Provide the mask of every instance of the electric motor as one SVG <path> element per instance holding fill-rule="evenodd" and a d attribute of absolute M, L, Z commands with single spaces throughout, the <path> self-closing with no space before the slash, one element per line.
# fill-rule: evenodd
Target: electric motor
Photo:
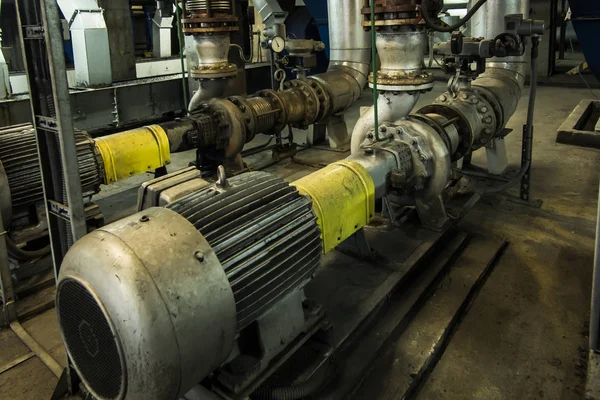
<path fill-rule="evenodd" d="M 226 361 L 234 346 L 234 338 L 245 327 L 262 316 L 290 294 L 308 282 L 320 264 L 322 249 L 320 233 L 310 200 L 280 178 L 260 171 L 234 177 L 221 187 L 216 184 L 196 191 L 163 208 L 151 208 L 95 231 L 78 241 L 67 254 L 61 267 L 57 289 L 57 308 L 63 339 L 75 368 L 90 391 L 100 399 L 142 398 L 147 399 L 177 399 Z"/>
<path fill-rule="evenodd" d="M 1 206 L 3 211 L 4 225 L 8 227 L 12 215 L 22 212 L 28 212 L 30 207 L 44 199 L 42 179 L 34 127 L 28 123 L 23 125 L 11 126 L 0 130 L 0 162 L 4 171 L 2 178 L 7 180 L 9 190 L 8 197 L 2 196 Z M 76 131 L 75 136 L 83 196 L 89 196 L 98 192 L 102 181 L 102 162 L 96 152 L 94 142 L 86 132 Z"/>

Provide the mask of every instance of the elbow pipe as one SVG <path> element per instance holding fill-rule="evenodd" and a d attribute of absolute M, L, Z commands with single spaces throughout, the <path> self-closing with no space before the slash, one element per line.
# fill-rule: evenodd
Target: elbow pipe
<path fill-rule="evenodd" d="M 529 52 L 525 52 L 522 57 L 490 58 L 486 64 L 486 72 L 473 82 L 473 86 L 488 92 L 492 93 L 502 108 L 502 121 L 500 130 L 504 129 L 505 125 L 516 110 L 523 88 L 529 62 Z M 494 38 L 498 35 L 506 31 L 504 16 L 512 14 L 521 14 L 527 19 L 529 15 L 530 0 L 516 0 L 512 1 L 498 0 L 488 0 L 481 10 L 474 15 L 470 22 L 471 36 L 478 37 Z M 477 0 L 471 0 L 469 6 L 473 5 Z M 532 77 L 536 71 L 531 71 Z"/>
<path fill-rule="evenodd" d="M 419 93 L 400 92 L 396 95 L 389 92 L 379 94 L 378 101 L 378 120 L 380 123 L 385 122 L 392 122 L 405 117 L 414 107 L 419 98 Z M 365 140 L 368 131 L 374 127 L 375 123 L 374 105 L 364 112 L 357 122 L 352 133 L 351 144 L 351 153 L 354 154 L 360 151 L 361 146 Z"/>
<path fill-rule="evenodd" d="M 222 98 L 228 85 L 229 80 L 223 79 L 217 79 L 213 80 L 205 79 L 201 79 L 199 82 L 199 87 L 192 97 L 188 106 L 188 112 L 192 113 L 198 110 L 202 104 L 211 100 L 214 99 Z"/>
<path fill-rule="evenodd" d="M 370 69 L 371 44 L 368 32 L 365 32 L 361 24 L 362 20 L 361 10 L 364 5 L 364 1 L 360 0 L 328 0 L 329 33 L 330 43 L 330 62 L 329 71 L 340 70 L 350 75 L 355 81 L 360 91 L 365 87 Z"/>

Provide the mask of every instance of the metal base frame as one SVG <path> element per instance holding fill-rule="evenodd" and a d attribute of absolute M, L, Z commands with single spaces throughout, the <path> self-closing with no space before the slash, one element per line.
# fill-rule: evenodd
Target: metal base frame
<path fill-rule="evenodd" d="M 320 352 L 289 384 L 311 377 L 340 349 L 344 349 L 351 343 L 363 324 L 370 320 L 382 304 L 396 288 L 409 284 L 426 266 L 422 262 L 435 252 L 442 251 L 442 245 L 447 242 L 453 227 L 476 203 L 480 196 L 474 195 L 450 203 L 448 207 L 459 210 L 458 215 L 444 230 L 436 231 L 422 226 L 416 217 L 405 223 L 399 228 L 382 216 L 377 216 L 370 225 L 358 232 L 352 242 L 325 256 L 324 265 L 314 279 L 304 288 L 307 298 L 322 306 L 326 319 L 321 319 L 291 344 L 261 377 L 255 383 L 269 382 L 268 377 L 280 368 L 287 368 L 290 364 L 299 365 L 295 357 L 303 358 L 302 353 L 315 353 L 314 348 L 319 348 Z M 218 390 L 220 398 L 231 400 L 240 400 L 251 391 L 237 396 Z M 358 246 L 352 253 L 349 249 L 354 243 Z M 273 386 L 281 386 L 281 382 L 275 381 Z M 257 384 L 250 386 L 256 388 Z"/>

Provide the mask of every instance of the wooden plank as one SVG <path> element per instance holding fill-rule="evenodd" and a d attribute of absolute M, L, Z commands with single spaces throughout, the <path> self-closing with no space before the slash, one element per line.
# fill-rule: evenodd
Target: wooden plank
<path fill-rule="evenodd" d="M 35 353 L 31 352 L 28 353 L 18 358 L 17 358 L 10 362 L 2 366 L 0 366 L 0 374 L 1 374 L 21 364 L 26 361 L 35 356 Z"/>

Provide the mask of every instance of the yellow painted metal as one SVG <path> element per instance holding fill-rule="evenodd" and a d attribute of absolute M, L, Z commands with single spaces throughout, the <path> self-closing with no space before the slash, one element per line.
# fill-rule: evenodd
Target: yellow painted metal
<path fill-rule="evenodd" d="M 361 165 L 355 162 L 343 160 L 332 164 L 293 183 L 301 194 L 312 198 L 314 211 L 317 216 L 323 242 L 323 252 L 327 253 L 362 227 L 369 223 L 374 214 L 375 204 L 375 190 L 373 181 L 367 170 Z"/>
<path fill-rule="evenodd" d="M 170 150 L 168 138 L 163 128 L 158 125 L 152 125 L 95 139 L 96 146 L 102 158 L 104 166 L 104 183 L 109 184 L 154 169 L 170 164 Z"/>

